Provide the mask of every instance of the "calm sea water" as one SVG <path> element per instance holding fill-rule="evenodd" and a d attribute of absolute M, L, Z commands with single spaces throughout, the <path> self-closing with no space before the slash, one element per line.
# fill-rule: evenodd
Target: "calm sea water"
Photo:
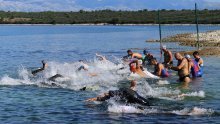
<path fill-rule="evenodd" d="M 115 64 L 121 56 L 126 55 L 126 50 L 132 48 L 141 53 L 143 48 L 147 48 L 155 55 L 159 58 L 159 43 L 146 43 L 146 39 L 153 39 L 158 38 L 158 26 L 19 26 L 11 25 L 13 26 L 0 25 L 0 49 L 1 53 L 0 62 L 1 69 L 0 70 L 0 122 L 3 123 L 218 123 L 220 120 L 219 114 L 220 110 L 219 101 L 220 103 L 220 87 L 219 82 L 220 78 L 219 74 L 220 66 L 220 57 L 203 57 L 205 62 L 205 73 L 203 78 L 195 81 L 187 86 L 176 82 L 177 76 L 172 72 L 174 76 L 170 79 L 160 81 L 146 80 L 142 79 L 138 80 L 138 93 L 144 96 L 151 95 L 158 99 L 152 107 L 147 107 L 143 111 L 139 110 L 132 106 L 120 105 L 111 100 L 103 103 L 88 103 L 83 101 L 89 98 L 94 97 L 110 89 L 116 89 L 120 86 L 127 86 L 129 82 L 125 77 L 114 72 L 117 65 Z M 76 73 L 76 60 L 84 59 L 88 61 L 92 72 L 98 73 L 98 77 L 91 77 L 84 73 Z M 194 32 L 194 26 L 166 26 L 163 33 L 165 35 L 174 34 L 180 32 Z M 68 81 L 58 81 L 59 87 L 50 85 L 50 81 L 46 87 L 40 83 L 56 73 L 60 73 L 68 78 Z M 43 73 L 36 77 L 30 76 L 29 71 L 41 66 L 40 60 L 46 60 L 49 64 L 49 69 Z M 94 59 L 97 52 L 108 57 L 112 63 L 101 63 Z M 188 47 L 179 46 L 173 43 L 167 44 L 168 48 L 172 48 L 176 50 L 193 49 Z M 201 31 L 220 29 L 217 25 L 213 27 L 208 26 L 202 26 Z M 91 90 L 83 91 L 78 90 L 84 86 L 91 86 Z M 182 93 L 186 93 L 188 97 L 178 98 L 177 96 Z"/>

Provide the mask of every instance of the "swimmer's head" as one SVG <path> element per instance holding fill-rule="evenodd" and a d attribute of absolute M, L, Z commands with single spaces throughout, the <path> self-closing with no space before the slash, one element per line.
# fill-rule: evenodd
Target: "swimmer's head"
<path fill-rule="evenodd" d="M 193 54 L 194 58 L 199 58 L 199 52 L 197 51 L 196 50 Z"/>
<path fill-rule="evenodd" d="M 127 50 L 128 55 L 131 56 L 133 53 L 131 50 Z"/>
<path fill-rule="evenodd" d="M 190 59 L 191 58 L 189 54 L 185 54 L 185 58 Z"/>
<path fill-rule="evenodd" d="M 136 72 L 136 65 L 135 64 L 131 64 L 130 67 L 130 71 L 134 73 Z"/>
<path fill-rule="evenodd" d="M 180 60 L 184 57 L 179 53 L 178 52 L 174 54 L 176 55 L 175 56 L 176 60 Z"/>
<path fill-rule="evenodd" d="M 166 50 L 167 49 L 166 45 L 164 45 L 160 48 L 163 50 Z"/>
<path fill-rule="evenodd" d="M 143 52 L 144 55 L 150 54 L 148 53 L 150 52 L 145 49 Z"/>

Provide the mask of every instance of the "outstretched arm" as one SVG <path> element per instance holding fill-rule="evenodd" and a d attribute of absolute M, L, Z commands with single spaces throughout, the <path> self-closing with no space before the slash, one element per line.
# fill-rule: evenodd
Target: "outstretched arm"
<path fill-rule="evenodd" d="M 93 97 L 95 98 L 91 98 L 84 101 L 88 102 L 97 101 L 97 97 Z"/>
<path fill-rule="evenodd" d="M 176 71 L 178 71 L 183 68 L 187 61 L 185 58 L 184 58 L 180 64 L 179 66 L 173 67 L 173 66 L 169 68 Z"/>
<path fill-rule="evenodd" d="M 87 99 L 86 102 L 99 101 L 104 101 L 110 98 L 109 93 L 104 93 L 103 95 L 96 97 Z"/>
<path fill-rule="evenodd" d="M 101 54 L 96 53 L 96 56 L 100 58 L 101 60 L 105 61 L 108 60 L 104 57 L 106 56 L 99 55 Z"/>
<path fill-rule="evenodd" d="M 45 70 L 45 69 L 48 65 L 47 64 L 43 59 L 42 61 L 42 65 L 44 65 L 40 68 L 31 72 L 34 76 L 35 75 L 40 72 L 44 70 Z"/>

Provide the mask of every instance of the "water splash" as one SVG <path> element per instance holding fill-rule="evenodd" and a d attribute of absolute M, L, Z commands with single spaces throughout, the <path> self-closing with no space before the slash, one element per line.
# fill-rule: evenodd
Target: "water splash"
<path fill-rule="evenodd" d="M 214 110 L 210 109 L 201 108 L 197 107 L 195 107 L 191 109 L 187 108 L 185 108 L 181 110 L 175 110 L 171 112 L 171 113 L 179 115 L 191 115 L 189 116 L 196 115 L 210 115 L 214 113 Z"/>

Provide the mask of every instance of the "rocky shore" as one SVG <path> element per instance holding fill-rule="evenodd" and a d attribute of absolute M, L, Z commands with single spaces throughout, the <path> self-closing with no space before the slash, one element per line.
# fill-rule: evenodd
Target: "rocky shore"
<path fill-rule="evenodd" d="M 217 31 L 212 31 L 201 33 L 199 33 L 199 43 L 201 50 L 199 50 L 201 54 L 202 55 L 206 56 L 213 55 L 220 55 L 220 30 L 215 30 Z M 179 34 L 172 36 L 167 37 L 162 39 L 162 42 L 178 42 L 180 45 L 185 46 L 193 46 L 193 47 L 197 46 L 197 34 L 195 33 L 187 33 L 183 34 Z M 146 41 L 148 42 L 159 42 L 159 40 L 151 40 L 153 39 Z M 194 51 L 184 51 L 181 53 L 188 53 L 190 54 Z"/>
<path fill-rule="evenodd" d="M 216 48 L 203 48 L 200 50 L 197 51 L 199 52 L 201 56 L 220 56 L 220 48 L 214 47 Z M 183 52 L 179 52 L 183 55 L 186 53 L 190 55 L 192 55 L 194 51 L 181 51 Z"/>
<path fill-rule="evenodd" d="M 216 30 L 218 31 L 212 31 L 201 33 L 199 33 L 199 45 L 202 47 L 220 47 L 220 30 Z M 167 37 L 162 39 L 163 42 L 178 42 L 181 44 L 179 45 L 190 46 L 196 46 L 197 44 L 197 34 L 194 33 L 190 34 L 192 33 L 189 33 L 185 34 L 179 34 L 172 36 Z"/>

